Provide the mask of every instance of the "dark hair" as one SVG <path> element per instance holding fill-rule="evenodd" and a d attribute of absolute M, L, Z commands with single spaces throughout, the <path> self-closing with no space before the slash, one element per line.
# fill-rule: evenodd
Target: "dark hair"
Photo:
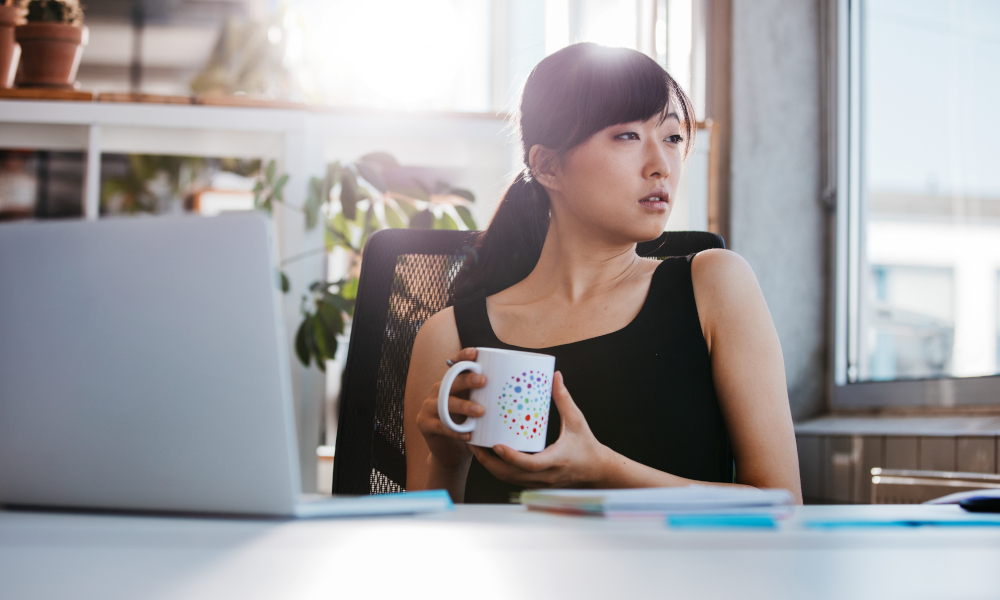
<path fill-rule="evenodd" d="M 691 101 L 673 78 L 651 58 L 635 50 L 605 47 L 590 43 L 578 43 L 559 50 L 543 60 L 533 69 L 524 86 L 517 120 L 525 165 L 529 165 L 529 151 L 537 143 L 562 155 L 604 128 L 618 124 L 647 120 L 657 115 L 664 121 L 669 105 L 674 108 L 685 131 L 688 149 L 695 129 Z M 544 187 L 534 179 L 526 167 L 514 180 L 507 190 L 487 229 L 479 234 L 466 255 L 466 262 L 452 284 L 452 297 L 463 298 L 482 290 L 490 296 L 526 278 L 537 264 L 549 226 L 550 200 Z"/>

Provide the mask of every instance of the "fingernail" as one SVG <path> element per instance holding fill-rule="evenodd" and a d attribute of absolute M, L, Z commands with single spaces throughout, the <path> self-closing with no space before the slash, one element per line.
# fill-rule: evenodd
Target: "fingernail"
<path fill-rule="evenodd" d="M 498 445 L 499 446 L 494 446 L 494 450 L 497 455 L 502 457 L 504 455 L 504 451 L 502 447 Z"/>

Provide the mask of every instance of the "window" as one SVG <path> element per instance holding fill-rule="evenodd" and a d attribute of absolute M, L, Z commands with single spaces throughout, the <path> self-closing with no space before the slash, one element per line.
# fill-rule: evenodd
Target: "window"
<path fill-rule="evenodd" d="M 1000 92 L 1000 4 L 987 0 L 841 0 L 841 110 L 841 182 L 838 200 L 838 310 L 834 405 L 841 407 L 924 404 L 1000 403 L 1000 378 L 990 377 L 1000 372 L 1000 319 L 997 272 L 1000 267 L 1000 147 L 1000 116 L 992 101 Z"/>

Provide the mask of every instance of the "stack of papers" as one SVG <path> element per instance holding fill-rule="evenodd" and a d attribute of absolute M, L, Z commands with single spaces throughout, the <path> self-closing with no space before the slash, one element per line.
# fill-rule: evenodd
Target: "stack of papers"
<path fill-rule="evenodd" d="M 790 492 L 782 489 L 763 489 L 722 486 L 690 485 L 685 487 L 588 490 L 533 490 L 522 492 L 520 500 L 528 509 L 574 514 L 619 517 L 711 516 L 715 517 L 773 517 L 786 515 L 795 501 Z M 734 521 L 729 518 L 720 521 Z"/>

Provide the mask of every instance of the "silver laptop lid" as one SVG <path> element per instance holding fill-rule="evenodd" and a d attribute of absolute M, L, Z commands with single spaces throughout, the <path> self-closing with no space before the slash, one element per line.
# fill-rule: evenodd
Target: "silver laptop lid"
<path fill-rule="evenodd" d="M 94 508 L 268 514 L 290 514 L 300 485 L 287 347 L 274 271 L 269 220 L 249 212 L 210 218 L 188 217 L 126 218 L 95 221 L 38 222 L 0 225 L 0 503 Z"/>

